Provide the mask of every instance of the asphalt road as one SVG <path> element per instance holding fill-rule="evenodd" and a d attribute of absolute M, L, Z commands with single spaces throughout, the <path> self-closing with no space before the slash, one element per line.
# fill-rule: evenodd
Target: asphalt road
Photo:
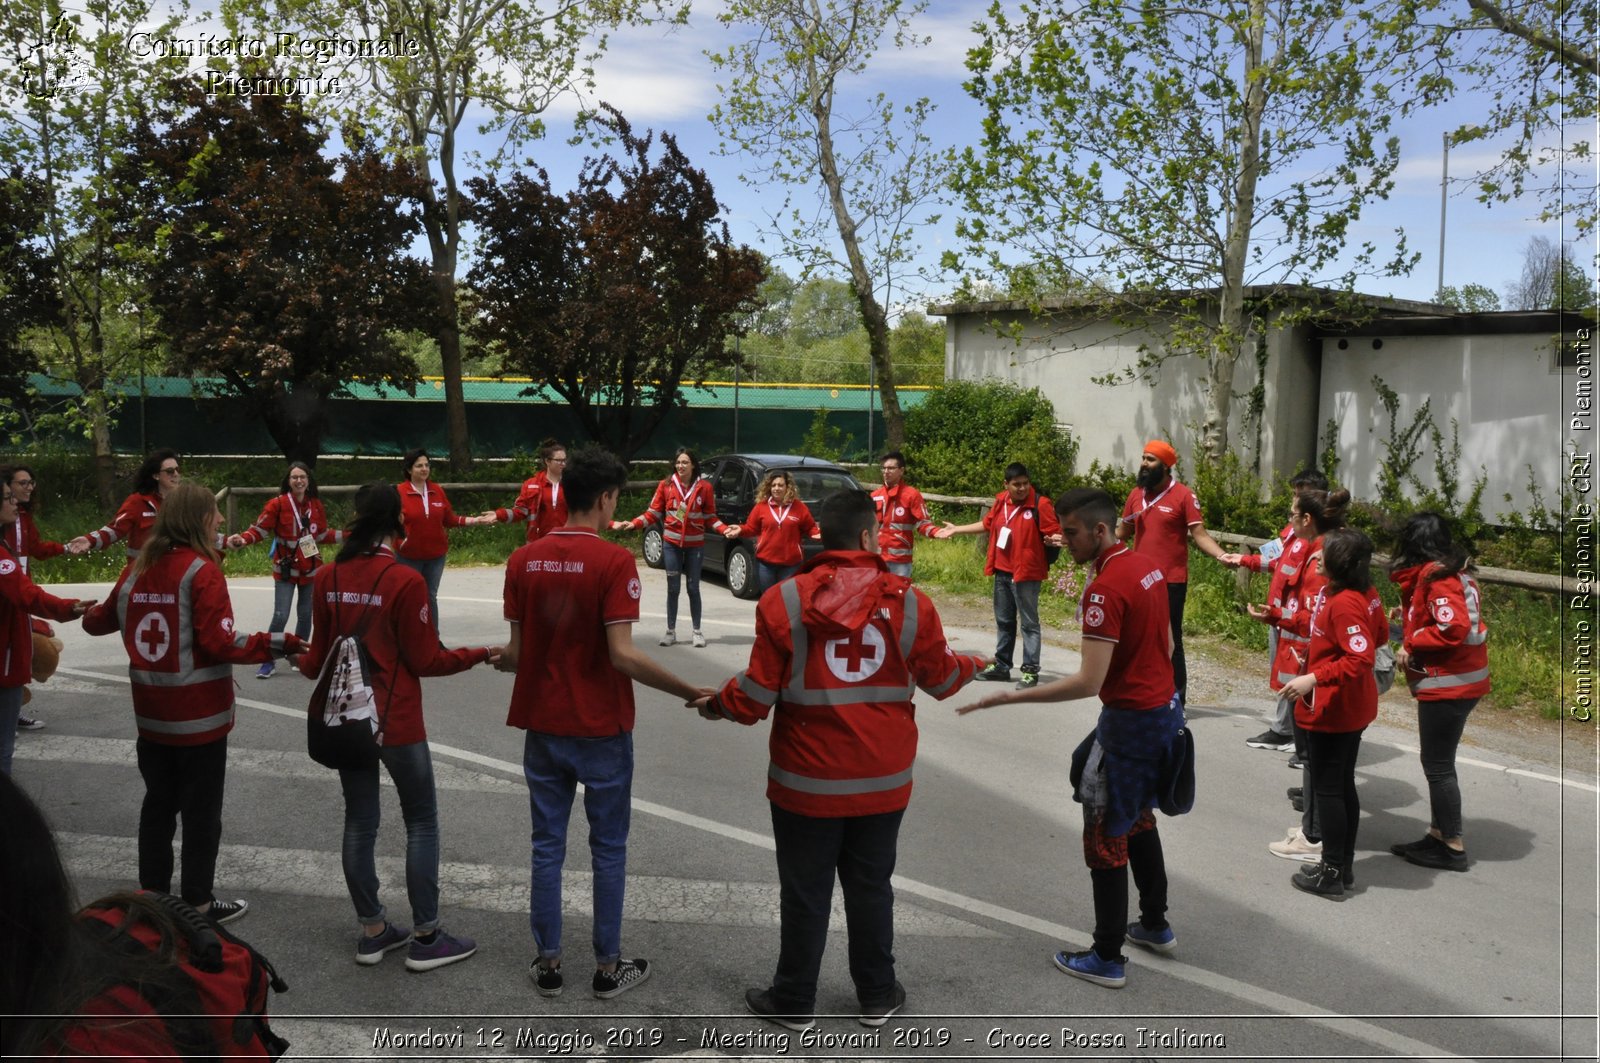
<path fill-rule="evenodd" d="M 874 1036 L 856 1023 L 838 902 L 811 1041 L 744 1014 L 743 989 L 768 983 L 777 947 L 777 891 L 765 789 L 767 727 L 705 722 L 669 697 L 640 690 L 624 952 L 652 960 L 652 979 L 616 1001 L 594 1001 L 578 977 L 556 1001 L 537 997 L 528 981 L 528 811 L 520 770 L 521 735 L 503 724 L 512 678 L 484 668 L 425 683 L 426 715 L 440 789 L 444 925 L 480 941 L 475 958 L 431 973 L 408 974 L 398 952 L 374 968 L 353 964 L 356 926 L 339 868 L 342 805 L 336 776 L 305 757 L 303 714 L 311 684 L 284 670 L 265 683 L 238 667 L 239 722 L 232 736 L 218 895 L 248 897 L 253 910 L 233 927 L 273 960 L 292 987 L 271 1004 L 295 1056 L 329 1058 L 970 1058 L 1596 1058 L 1596 778 L 1479 749 L 1464 752 L 1461 777 L 1472 866 L 1467 874 L 1422 870 L 1386 853 L 1389 843 L 1416 838 L 1427 825 L 1426 793 L 1411 732 L 1374 726 L 1364 741 L 1358 778 L 1363 806 L 1354 895 L 1337 904 L 1291 889 L 1292 864 L 1265 849 L 1296 821 L 1283 792 L 1299 780 L 1282 755 L 1245 747 L 1271 706 L 1265 696 L 1213 704 L 1202 689 L 1189 713 L 1199 748 L 1199 801 L 1192 815 L 1162 822 L 1178 948 L 1170 957 L 1130 949 L 1127 987 L 1117 992 L 1069 979 L 1050 965 L 1053 950 L 1088 947 L 1093 911 L 1066 774 L 1068 752 L 1093 724 L 1095 704 L 1010 707 L 958 718 L 952 708 L 975 695 L 919 704 L 921 742 L 897 875 L 897 970 L 910 995 L 905 1010 Z M 34 691 L 46 729 L 19 735 L 14 774 L 48 812 L 84 899 L 133 884 L 139 783 L 124 654 L 117 639 L 90 639 L 70 624 L 59 675 Z M 664 578 L 647 570 L 639 644 L 696 683 L 714 686 L 744 665 L 752 639 L 753 606 L 706 582 L 708 648 L 655 646 L 664 624 Z M 504 641 L 497 569 L 450 569 L 440 593 L 444 638 L 450 646 Z M 587 831 L 576 811 L 564 894 L 568 972 L 583 971 L 589 925 Z M 386 786 L 379 854 L 386 904 L 404 920 L 403 829 L 393 789 Z M 250 578 L 231 584 L 241 629 L 263 626 L 271 610 L 270 581 Z M 992 631 L 951 629 L 958 649 L 992 650 Z M 1075 654 L 1046 646 L 1046 673 L 1072 671 Z M 105 587 L 53 590 L 95 596 Z"/>

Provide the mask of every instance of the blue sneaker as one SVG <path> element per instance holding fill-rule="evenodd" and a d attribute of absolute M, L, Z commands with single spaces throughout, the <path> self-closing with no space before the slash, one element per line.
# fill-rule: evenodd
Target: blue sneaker
<path fill-rule="evenodd" d="M 1126 937 L 1129 942 L 1163 954 L 1171 953 L 1174 949 L 1176 942 L 1175 932 L 1168 926 L 1155 931 L 1145 929 L 1139 921 L 1128 923 L 1126 930 Z"/>
<path fill-rule="evenodd" d="M 1106 961 L 1091 949 L 1086 951 L 1070 953 L 1063 951 L 1055 953 L 1052 960 L 1058 969 L 1075 977 L 1110 988 L 1122 988 L 1125 984 L 1125 969 L 1126 957 L 1119 956 L 1116 961 Z"/>
<path fill-rule="evenodd" d="M 362 965 L 373 965 L 379 963 L 386 954 L 408 944 L 411 939 L 411 930 L 391 923 L 386 923 L 382 932 L 375 936 L 361 935 L 355 959 L 356 963 Z"/>
<path fill-rule="evenodd" d="M 469 938 L 452 936 L 440 929 L 432 942 L 425 943 L 419 938 L 412 938 L 405 966 L 408 970 L 416 972 L 426 971 L 465 960 L 476 952 L 476 942 Z"/>

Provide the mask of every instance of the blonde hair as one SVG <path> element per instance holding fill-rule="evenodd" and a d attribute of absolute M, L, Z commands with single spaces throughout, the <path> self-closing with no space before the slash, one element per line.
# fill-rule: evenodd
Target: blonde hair
<path fill-rule="evenodd" d="M 147 571 L 176 546 L 187 546 L 214 563 L 221 563 L 221 554 L 217 549 L 208 523 L 216 508 L 216 500 L 206 488 L 192 481 L 182 481 L 163 498 L 150 535 L 136 559 L 130 578 L 135 579 Z"/>
<path fill-rule="evenodd" d="M 781 477 L 786 483 L 785 496 L 780 500 L 780 504 L 791 503 L 799 499 L 798 492 L 793 476 L 784 470 L 775 470 L 767 473 L 758 486 L 756 494 L 756 502 L 769 501 L 772 481 Z"/>

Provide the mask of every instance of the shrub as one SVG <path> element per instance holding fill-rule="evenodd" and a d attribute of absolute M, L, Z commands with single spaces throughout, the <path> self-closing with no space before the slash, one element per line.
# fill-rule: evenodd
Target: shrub
<path fill-rule="evenodd" d="M 961 495 L 987 495 L 1001 489 L 1003 469 L 1018 460 L 1028 466 L 1033 481 L 1049 492 L 1059 492 L 1072 483 L 1078 445 L 1069 433 L 1057 425 L 1053 406 L 1037 388 L 1027 389 L 1003 381 L 952 381 L 930 394 L 922 405 L 906 412 L 906 452 L 915 467 L 915 483 L 928 492 Z"/>

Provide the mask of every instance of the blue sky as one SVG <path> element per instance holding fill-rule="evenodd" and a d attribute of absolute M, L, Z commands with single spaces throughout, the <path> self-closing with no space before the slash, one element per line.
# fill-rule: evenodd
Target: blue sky
<path fill-rule="evenodd" d="M 781 246 L 768 229 L 766 210 L 781 199 L 781 190 L 746 186 L 738 178 L 748 161 L 718 154 L 719 139 L 706 116 L 718 102 L 717 80 L 705 51 L 723 49 L 735 38 L 717 19 L 721 0 L 695 0 L 688 26 L 627 29 L 614 35 L 596 70 L 596 84 L 584 102 L 606 101 L 618 107 L 636 128 L 672 133 L 691 160 L 706 170 L 725 205 L 734 238 L 771 254 L 792 274 L 798 268 L 781 257 Z M 1465 97 L 1396 127 L 1403 153 L 1392 197 L 1376 205 L 1350 234 L 1352 244 L 1371 239 L 1382 250 L 1392 246 L 1394 228 L 1404 226 L 1411 249 L 1423 256 L 1409 277 L 1367 280 L 1363 291 L 1426 300 L 1435 290 L 1439 275 L 1441 142 L 1444 130 L 1477 117 L 1483 103 Z M 936 133 L 958 149 L 977 138 L 978 110 L 961 88 L 972 26 L 988 5 L 974 0 L 933 0 L 914 26 L 932 42 L 909 53 L 883 52 L 869 71 L 841 94 L 841 109 L 883 91 L 900 102 L 927 96 L 937 105 Z M 1448 203 L 1444 284 L 1482 283 L 1501 293 L 1520 274 L 1522 249 L 1533 234 L 1560 240 L 1557 226 L 1538 222 L 1535 202 L 1481 205 L 1466 184 L 1455 184 Z M 567 144 L 580 100 L 567 96 L 547 113 L 548 135 L 523 153 L 546 168 L 558 190 L 571 187 L 586 149 Z M 953 211 L 946 209 L 944 221 L 919 232 L 924 261 L 930 270 L 953 239 Z M 951 276 L 938 276 L 906 288 L 902 305 L 918 307 L 949 294 L 957 280 Z M 1495 156 L 1489 145 L 1472 145 L 1451 153 L 1450 174 L 1463 177 Z M 213 16 L 215 0 L 198 0 L 179 36 L 222 28 Z M 492 152 L 497 144 L 463 128 L 466 149 Z M 1579 247 L 1580 258 L 1593 254 L 1593 246 Z"/>

